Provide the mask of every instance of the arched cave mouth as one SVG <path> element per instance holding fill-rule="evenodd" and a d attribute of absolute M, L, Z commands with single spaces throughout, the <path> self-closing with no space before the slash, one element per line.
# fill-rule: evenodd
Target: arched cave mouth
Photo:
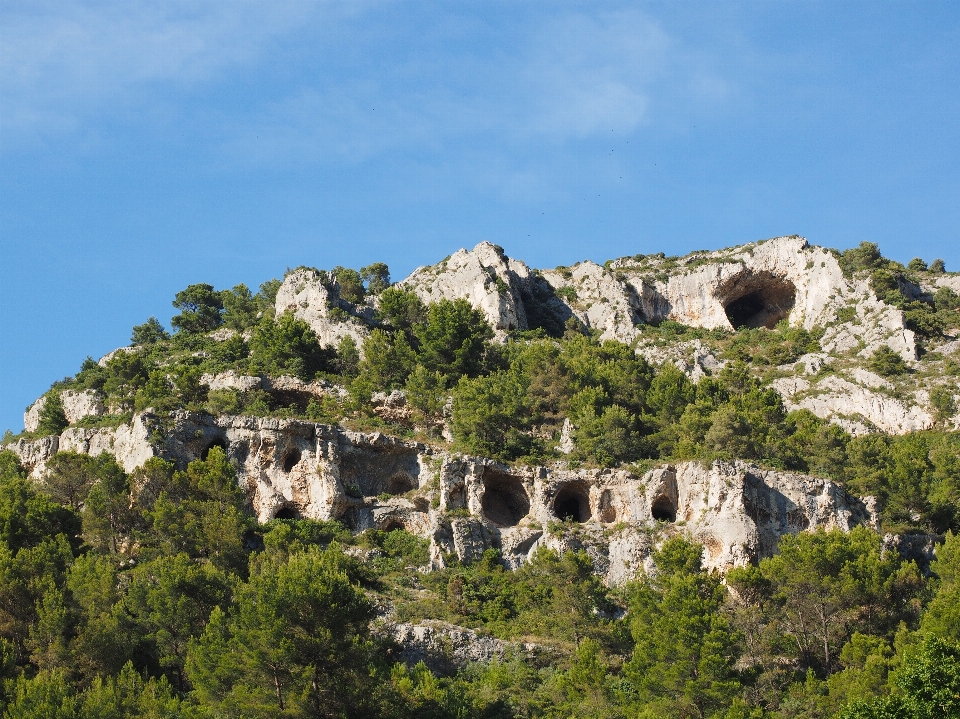
<path fill-rule="evenodd" d="M 219 447 L 224 453 L 226 455 L 228 451 L 229 444 L 226 438 L 218 437 L 205 446 L 201 452 L 200 459 L 205 461 L 208 458 L 210 450 L 214 447 Z"/>
<path fill-rule="evenodd" d="M 676 521 L 677 509 L 672 500 L 668 497 L 664 496 L 659 496 L 653 503 L 651 507 L 651 513 L 654 520 L 672 523 Z"/>
<path fill-rule="evenodd" d="M 406 526 L 400 519 L 394 518 L 389 518 L 382 526 L 380 531 L 386 532 L 399 531 L 406 531 Z"/>
<path fill-rule="evenodd" d="M 404 472 L 397 472 L 387 480 L 386 493 L 393 495 L 401 495 L 415 488 L 415 484 L 413 478 L 408 474 Z"/>
<path fill-rule="evenodd" d="M 754 328 L 766 327 L 771 330 L 782 320 L 788 317 L 795 303 L 796 288 L 790 280 L 767 273 L 738 275 L 720 293 L 724 298 L 722 302 L 729 322 L 735 330 L 741 327 Z"/>
<path fill-rule="evenodd" d="M 344 487 L 355 487 L 362 497 L 374 497 L 384 494 L 396 495 L 405 493 L 419 486 L 418 479 L 420 470 L 418 456 L 416 450 L 401 449 L 390 451 L 380 451 L 371 447 L 350 448 L 341 455 L 340 476 Z"/>
<path fill-rule="evenodd" d="M 289 505 L 283 505 L 274 515 L 273 519 L 301 519 L 300 514 L 296 507 Z"/>
<path fill-rule="evenodd" d="M 296 465 L 301 461 L 302 455 L 301 450 L 294 448 L 286 453 L 283 460 L 282 467 L 284 472 L 287 473 L 291 472 Z"/>
<path fill-rule="evenodd" d="M 498 526 L 503 527 L 515 526 L 529 513 L 530 505 L 528 497 L 522 483 L 517 477 L 493 470 L 488 470 L 484 473 L 483 480 L 484 491 L 481 501 L 482 512 L 484 517 Z"/>
<path fill-rule="evenodd" d="M 577 483 L 570 483 L 562 487 L 555 498 L 553 505 L 554 515 L 564 521 L 587 522 L 591 517 L 588 487 Z"/>

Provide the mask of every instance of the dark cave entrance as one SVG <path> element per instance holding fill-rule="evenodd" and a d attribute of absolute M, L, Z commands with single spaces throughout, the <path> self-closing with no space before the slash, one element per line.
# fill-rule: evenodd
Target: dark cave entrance
<path fill-rule="evenodd" d="M 558 519 L 579 522 L 588 522 L 591 516 L 588 487 L 577 483 L 569 483 L 560 489 L 553 504 L 554 514 Z"/>
<path fill-rule="evenodd" d="M 521 481 L 517 477 L 494 470 L 488 469 L 483 476 L 484 491 L 481 502 L 484 517 L 498 526 L 503 527 L 516 526 L 529 512 L 529 499 Z"/>
<path fill-rule="evenodd" d="M 677 508 L 673 501 L 668 497 L 664 496 L 659 496 L 653 503 L 651 507 L 651 513 L 654 520 L 672 523 L 676 521 L 677 512 Z"/>
<path fill-rule="evenodd" d="M 214 447 L 219 447 L 224 453 L 226 455 L 228 450 L 229 444 L 227 440 L 222 437 L 218 437 L 205 446 L 200 455 L 201 460 L 205 461 L 208 457 L 210 450 Z"/>
<path fill-rule="evenodd" d="M 414 480 L 406 472 L 398 472 L 390 477 L 387 482 L 387 486 L 386 493 L 394 495 L 401 495 L 415 488 Z"/>
<path fill-rule="evenodd" d="M 732 286 L 722 293 L 726 298 L 723 302 L 726 315 L 731 325 L 735 330 L 742 327 L 755 328 L 765 327 L 771 330 L 782 320 L 788 317 L 795 303 L 796 289 L 790 280 L 765 273 L 738 276 L 731 281 Z"/>
<path fill-rule="evenodd" d="M 389 518 L 384 524 L 381 531 L 385 532 L 400 531 L 405 531 L 406 527 L 402 521 L 396 518 Z"/>
<path fill-rule="evenodd" d="M 282 466 L 285 473 L 289 473 L 300 461 L 302 457 L 301 451 L 297 448 L 293 448 L 285 455 Z"/>
<path fill-rule="evenodd" d="M 274 519 L 300 519 L 300 514 L 294 506 L 290 505 L 285 505 L 278 510 L 274 516 Z"/>

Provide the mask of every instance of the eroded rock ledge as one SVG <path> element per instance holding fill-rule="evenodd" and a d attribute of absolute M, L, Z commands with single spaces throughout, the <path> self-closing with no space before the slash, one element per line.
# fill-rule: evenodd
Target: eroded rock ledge
<path fill-rule="evenodd" d="M 112 452 L 128 472 L 157 455 L 183 467 L 219 445 L 238 469 L 238 477 L 260 522 L 277 517 L 338 519 L 353 530 L 402 528 L 431 540 L 431 566 L 441 568 L 454 556 L 464 562 L 478 558 L 487 548 L 499 548 L 507 566 L 520 566 L 542 545 L 562 552 L 583 548 L 592 558 L 597 571 L 613 584 L 626 581 L 649 563 L 650 550 L 663 538 L 681 531 L 704 545 L 705 566 L 723 571 L 772 554 L 781 535 L 819 528 L 848 530 L 859 524 L 877 527 L 873 502 L 855 498 L 830 481 L 816 477 L 764 469 L 746 462 L 680 463 L 659 466 L 641 475 L 629 471 L 505 465 L 485 458 L 456 455 L 379 433 L 362 433 L 305 421 L 237 416 L 214 416 L 179 412 L 164 422 L 150 414 L 137 414 L 129 424 L 112 429 L 69 428 L 59 437 L 20 441 L 10 447 L 35 476 L 42 476 L 47 461 L 58 449 L 93 454 Z"/>

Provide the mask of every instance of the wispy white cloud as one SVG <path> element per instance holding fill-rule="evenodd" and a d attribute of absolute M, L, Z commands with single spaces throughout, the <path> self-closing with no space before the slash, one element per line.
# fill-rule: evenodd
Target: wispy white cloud
<path fill-rule="evenodd" d="M 656 19 L 640 11 L 572 13 L 561 10 L 522 14 L 522 24 L 506 36 L 477 25 L 477 16 L 451 14 L 434 26 L 435 41 L 419 45 L 409 26 L 383 19 L 384 10 L 407 20 L 414 10 L 384 2 L 317 3 L 239 0 L 216 2 L 61 2 L 8 3 L 0 13 L 0 118 L 5 146 L 48 137 L 73 136 L 114 118 L 136 124 L 152 113 L 198 115 L 209 123 L 210 151 L 231 163 L 265 165 L 363 161 L 395 149 L 418 152 L 449 148 L 451 141 L 489 142 L 502 148 L 533 141 L 559 143 L 613 133 L 623 135 L 663 118 L 669 107 L 706 97 L 712 102 L 724 94 L 727 85 L 710 63 L 668 33 Z M 252 83 L 241 100 L 219 103 L 203 98 L 240 73 L 249 73 Z M 281 42 L 302 48 L 283 55 L 292 67 L 273 67 Z M 265 77 L 282 77 L 281 86 L 264 89 Z M 330 52 L 325 45 L 339 43 L 339 50 Z"/>
<path fill-rule="evenodd" d="M 144 96 L 164 82 L 184 87 L 215 79 L 227 68 L 256 61 L 268 41 L 295 28 L 313 13 L 313 7 L 304 3 L 275 0 L 266 3 L 237 0 L 205 2 L 175 1 L 153 2 L 81 2 L 33 0 L 5 3 L 0 13 L 0 100 L 5 144 L 78 129 L 88 119 L 143 103 Z"/>
<path fill-rule="evenodd" d="M 680 103 L 718 100 L 726 93 L 726 84 L 709 62 L 668 34 L 656 20 L 641 11 L 552 16 L 523 28 L 510 49 L 494 44 L 483 52 L 459 50 L 455 42 L 439 44 L 448 50 L 408 63 L 402 57 L 365 77 L 363 82 L 315 82 L 238 119 L 227 133 L 230 153 L 246 162 L 359 162 L 395 147 L 430 149 L 454 138 L 476 137 L 500 144 L 528 141 L 564 142 L 604 133 L 627 134 Z"/>

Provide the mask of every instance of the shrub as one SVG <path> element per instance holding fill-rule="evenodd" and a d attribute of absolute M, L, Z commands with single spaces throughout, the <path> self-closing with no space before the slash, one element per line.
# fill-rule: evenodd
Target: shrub
<path fill-rule="evenodd" d="M 907 364 L 899 354 L 886 345 L 881 345 L 874 352 L 869 359 L 868 364 L 869 369 L 882 376 L 891 377 L 903 374 L 907 371 Z"/>
<path fill-rule="evenodd" d="M 274 321 L 265 317 L 255 329 L 250 343 L 251 351 L 251 367 L 258 371 L 274 376 L 293 375 L 305 380 L 313 379 L 318 372 L 329 371 L 334 353 L 330 350 L 320 346 L 317 336 L 305 321 L 295 318 L 292 313 L 285 313 Z"/>
<path fill-rule="evenodd" d="M 258 309 L 256 299 L 246 285 L 241 283 L 229 290 L 224 290 L 220 293 L 224 308 L 223 321 L 226 326 L 239 332 L 256 325 Z"/>
<path fill-rule="evenodd" d="M 64 412 L 60 392 L 52 392 L 47 395 L 46 400 L 39 413 L 39 419 L 37 433 L 45 436 L 52 435 L 59 435 L 69 424 Z"/>
<path fill-rule="evenodd" d="M 361 268 L 360 275 L 363 280 L 367 282 L 367 292 L 372 295 L 377 295 L 390 287 L 390 275 L 388 266 L 384 263 L 380 262 L 376 262 Z"/>

